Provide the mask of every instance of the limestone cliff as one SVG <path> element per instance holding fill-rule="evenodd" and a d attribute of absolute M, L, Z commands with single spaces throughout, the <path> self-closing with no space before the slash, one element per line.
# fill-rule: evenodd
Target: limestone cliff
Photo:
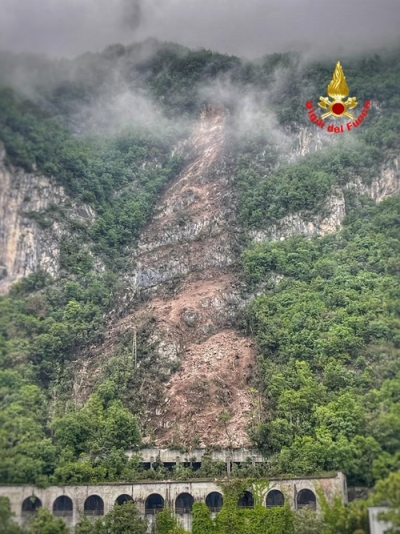
<path fill-rule="evenodd" d="M 337 188 L 331 194 L 328 198 L 322 211 L 322 213 L 306 220 L 302 215 L 298 213 L 289 215 L 280 220 L 278 224 L 274 225 L 267 229 L 258 231 L 252 231 L 250 234 L 254 242 L 281 240 L 296 234 L 302 234 L 309 237 L 331 233 L 338 231 L 346 215 L 346 207 L 343 189 Z M 394 158 L 391 162 L 386 164 L 381 170 L 380 174 L 374 179 L 370 185 L 363 183 L 360 178 L 356 178 L 345 186 L 344 189 L 352 190 L 358 195 L 368 195 L 378 203 L 391 196 L 400 193 L 400 172 L 398 159 Z"/>
<path fill-rule="evenodd" d="M 56 185 L 54 181 L 37 173 L 27 173 L 21 169 L 4 165 L 5 153 L 4 147 L 0 143 L 0 293 L 7 292 L 11 284 L 39 269 L 46 271 L 52 276 L 56 276 L 59 270 L 60 243 L 63 237 L 69 231 L 69 221 L 73 220 L 89 223 L 94 219 L 94 212 L 90 207 L 74 201 L 67 196 L 63 187 Z M 53 213 L 51 217 L 46 216 L 49 210 Z M 60 216 L 55 218 L 55 210 Z"/>

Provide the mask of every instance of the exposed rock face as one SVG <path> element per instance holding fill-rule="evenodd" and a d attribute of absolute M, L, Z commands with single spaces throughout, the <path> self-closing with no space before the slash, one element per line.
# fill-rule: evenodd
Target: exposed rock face
<path fill-rule="evenodd" d="M 289 162 L 304 156 L 312 152 L 316 152 L 325 146 L 331 144 L 335 139 L 332 135 L 328 134 L 325 130 L 321 130 L 313 126 L 311 127 L 300 126 L 295 137 L 295 141 L 292 152 L 284 155 Z"/>
<path fill-rule="evenodd" d="M 225 165 L 221 156 L 224 139 L 224 126 L 225 116 L 223 112 L 213 109 L 204 113 L 192 139 L 192 143 L 195 153 L 193 160 L 174 183 L 170 185 L 157 207 L 152 222 L 141 237 L 138 249 L 132 259 L 137 265 L 134 275 L 129 281 L 132 288 L 132 297 L 144 290 L 159 289 L 160 285 L 180 277 L 214 268 L 220 269 L 228 267 L 236 263 L 232 247 L 232 232 L 228 229 L 235 221 L 232 203 L 232 192 L 228 176 L 224 170 Z"/>
<path fill-rule="evenodd" d="M 54 184 L 50 179 L 35 173 L 27 173 L 20 169 L 6 167 L 4 163 L 5 153 L 4 147 L 0 143 L 0 293 L 7 292 L 11 284 L 38 269 L 44 270 L 53 276 L 57 274 L 59 267 L 60 241 L 68 230 L 67 225 L 67 220 L 72 219 L 84 221 L 91 221 L 94 217 L 93 211 L 87 206 L 73 202 L 67 197 L 63 188 Z M 64 218 L 44 225 L 39 222 L 44 220 L 46 210 L 53 207 L 64 209 Z"/>
<path fill-rule="evenodd" d="M 180 444 L 203 447 L 209 445 L 238 448 L 250 444 L 246 430 L 252 411 L 252 401 L 248 381 L 255 369 L 254 350 L 251 340 L 240 336 L 233 326 L 240 300 L 235 266 L 237 255 L 235 251 L 236 234 L 233 189 L 224 159 L 224 133 L 226 114 L 223 110 L 211 108 L 203 113 L 191 140 L 193 148 L 193 158 L 177 179 L 169 185 L 159 202 L 151 222 L 142 234 L 137 251 L 132 254 L 133 273 L 125 278 L 125 289 L 117 300 L 117 309 L 105 344 L 112 353 L 113 340 L 133 325 L 139 327 L 150 315 L 153 319 L 151 342 L 157 345 L 157 363 L 166 367 L 172 362 L 180 367 L 165 384 L 157 384 L 159 391 L 158 400 L 149 399 L 147 407 L 148 420 L 156 445 Z"/>
<path fill-rule="evenodd" d="M 336 189 L 327 200 L 322 213 L 329 213 L 325 217 L 319 214 L 311 219 L 306 221 L 300 214 L 291 214 L 284 218 L 277 224 L 265 230 L 251 232 L 251 236 L 255 242 L 259 242 L 281 240 L 296 234 L 302 234 L 309 237 L 333 233 L 340 229 L 342 223 L 346 215 L 346 208 L 344 195 L 342 189 Z M 357 179 L 347 184 L 344 188 L 355 191 L 359 195 L 367 195 L 379 202 L 393 195 L 400 193 L 400 172 L 398 159 L 394 159 L 392 163 L 381 170 L 380 175 L 369 185 L 363 184 L 361 180 Z"/>
<path fill-rule="evenodd" d="M 380 176 L 375 181 L 374 179 L 370 186 L 362 184 L 363 183 L 359 180 L 354 183 L 349 186 L 356 189 L 359 194 L 366 194 L 372 197 L 376 202 L 380 202 L 385 199 L 400 192 L 400 176 L 399 161 L 396 157 L 391 163 L 391 164 L 382 169 Z"/>

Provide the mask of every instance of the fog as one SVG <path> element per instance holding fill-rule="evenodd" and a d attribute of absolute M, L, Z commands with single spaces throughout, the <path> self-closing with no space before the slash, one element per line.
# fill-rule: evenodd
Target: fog
<path fill-rule="evenodd" d="M 84 52 L 100 52 L 113 43 L 131 44 L 152 37 L 162 41 L 169 41 L 195 48 L 207 48 L 252 59 L 269 53 L 293 50 L 302 52 L 302 60 L 295 68 L 301 69 L 302 62 L 314 57 L 328 57 L 333 69 L 338 58 L 398 44 L 398 28 L 400 20 L 400 0 L 339 0 L 330 4 L 319 0 L 26 0 L 0 0 L 0 50 L 41 54 L 54 58 L 68 58 L 58 61 L 23 55 L 16 60 L 15 56 L 0 53 L 0 84 L 9 85 L 25 96 L 46 107 L 51 106 L 46 99 L 59 84 L 83 81 L 91 87 L 83 102 L 69 101 L 68 116 L 73 133 L 116 135 L 127 128 L 138 128 L 159 134 L 167 133 L 172 129 L 186 133 L 191 127 L 189 118 L 176 117 L 172 120 L 166 119 L 158 100 L 134 81 L 126 79 L 123 62 L 112 61 L 106 64 L 100 59 Z M 293 137 L 279 126 L 279 122 L 269 105 L 289 82 L 287 69 L 279 68 L 274 71 L 274 80 L 267 88 L 243 86 L 239 89 L 226 76 L 197 87 L 202 100 L 231 110 L 230 124 L 236 136 L 241 137 L 268 131 L 271 142 L 279 146 L 281 153 L 292 154 Z M 128 61 L 137 62 L 147 55 L 152 55 L 159 44 L 151 40 L 137 49 Z M 304 96 L 304 100 L 316 97 L 315 88 L 308 88 L 313 92 Z M 103 81 L 98 84 L 89 78 L 98 77 Z M 333 138 L 320 133 L 319 138 Z"/>
<path fill-rule="evenodd" d="M 251 58 L 278 51 L 297 50 L 308 53 L 329 51 L 336 53 L 364 51 L 393 44 L 399 37 L 400 9 L 400 0 L 338 0 L 331 2 L 316 0 L 0 0 L 0 49 L 44 53 L 48 55 L 72 57 L 87 51 L 99 51 L 111 43 L 127 44 L 150 37 L 177 42 L 193 48 L 205 47 L 228 53 Z"/>

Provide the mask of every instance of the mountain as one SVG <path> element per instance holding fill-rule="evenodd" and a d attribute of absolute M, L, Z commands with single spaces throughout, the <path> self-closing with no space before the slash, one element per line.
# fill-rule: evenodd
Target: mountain
<path fill-rule="evenodd" d="M 334 470 L 344 470 L 352 484 L 370 485 L 400 467 L 399 362 L 400 334 L 398 280 L 400 270 L 398 229 L 400 212 L 398 54 L 396 50 L 365 57 L 341 58 L 351 96 L 358 98 L 357 119 L 366 100 L 372 103 L 363 124 L 340 136 L 311 124 L 304 103 L 325 94 L 336 62 L 308 60 L 296 54 L 274 54 L 252 62 L 206 50 L 192 51 L 178 45 L 151 40 L 130 46 L 112 45 L 100 54 L 86 54 L 73 60 L 53 60 L 31 55 L 0 54 L 0 216 L 0 308 L 1 483 L 81 483 L 137 479 L 142 473 L 137 460 L 125 458 L 125 450 L 146 445 L 191 449 L 257 447 L 268 457 L 263 474 L 309 475 Z M 159 468 L 146 475 L 160 478 L 171 475 Z M 200 475 L 214 473 L 211 463 Z M 188 468 L 182 476 L 194 476 Z"/>

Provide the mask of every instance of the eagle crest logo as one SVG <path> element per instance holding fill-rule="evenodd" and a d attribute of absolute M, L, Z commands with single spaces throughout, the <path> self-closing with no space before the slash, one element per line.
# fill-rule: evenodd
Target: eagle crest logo
<path fill-rule="evenodd" d="M 355 108 L 358 104 L 355 97 L 351 97 L 344 101 L 342 100 L 349 96 L 349 89 L 347 85 L 345 76 L 340 62 L 337 62 L 333 76 L 333 77 L 327 88 L 327 93 L 332 100 L 332 101 L 327 97 L 320 97 L 318 104 L 321 108 L 329 110 L 328 112 L 323 114 L 320 118 L 324 119 L 330 116 L 339 117 L 346 116 L 354 120 L 354 116 L 347 110 Z"/>

